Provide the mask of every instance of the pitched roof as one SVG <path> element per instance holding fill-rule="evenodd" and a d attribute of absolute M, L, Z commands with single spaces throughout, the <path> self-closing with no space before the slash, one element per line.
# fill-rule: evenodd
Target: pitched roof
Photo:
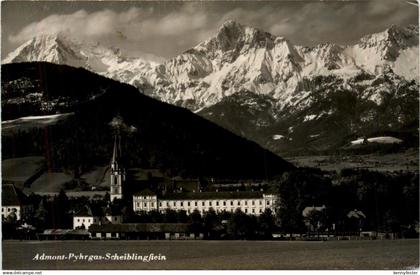
<path fill-rule="evenodd" d="M 105 216 L 114 216 L 121 215 L 121 211 L 117 209 L 109 207 L 106 207 L 103 212 Z"/>
<path fill-rule="evenodd" d="M 263 198 L 263 192 L 257 191 L 242 191 L 240 192 L 196 192 L 174 193 L 168 193 L 160 197 L 160 199 L 171 200 L 191 200 L 222 199 L 258 199 Z"/>
<path fill-rule="evenodd" d="M 92 211 L 90 207 L 86 206 L 82 208 L 78 211 L 78 212 L 74 214 L 74 217 L 93 217 Z"/>
<path fill-rule="evenodd" d="M 89 232 L 121 232 L 119 233 L 126 232 L 155 232 L 176 233 L 189 232 L 190 224 L 184 223 L 127 223 L 123 224 L 105 224 L 99 225 L 93 224 L 88 228 Z"/>
<path fill-rule="evenodd" d="M 158 169 L 147 169 L 141 168 L 143 169 L 137 168 L 130 168 L 129 171 L 130 171 L 130 175 L 136 180 L 148 180 L 152 178 L 158 179 L 162 179 L 166 178 L 165 174 Z"/>
<path fill-rule="evenodd" d="M 28 203 L 28 201 L 27 197 L 21 190 L 17 188 L 12 184 L 4 184 L 3 182 L 2 187 L 2 205 L 5 206 L 10 206 L 23 205 Z"/>
<path fill-rule="evenodd" d="M 117 163 L 120 159 L 122 154 L 121 153 L 121 136 L 119 135 L 115 135 L 114 140 L 113 154 L 111 163 Z M 118 120 L 118 118 L 114 118 L 113 121 Z"/>
<path fill-rule="evenodd" d="M 355 218 L 359 219 L 362 218 L 366 218 L 365 214 L 361 211 L 356 209 L 351 211 L 347 214 L 348 219 L 349 218 Z"/>
<path fill-rule="evenodd" d="M 152 191 L 149 189 L 144 189 L 134 194 L 134 196 L 156 196 L 156 194 Z"/>
<path fill-rule="evenodd" d="M 43 236 L 50 235 L 89 235 L 89 233 L 87 230 L 83 229 L 47 229 L 42 232 L 44 233 L 40 233 L 37 235 L 45 235 Z"/>
<path fill-rule="evenodd" d="M 315 206 L 305 207 L 303 211 L 302 212 L 302 216 L 307 217 L 311 211 L 322 211 L 326 209 L 325 205 L 321 206 Z"/>
<path fill-rule="evenodd" d="M 79 211 L 74 214 L 74 217 L 98 217 L 109 216 L 109 215 L 113 216 L 122 215 L 121 210 L 110 208 L 112 207 L 92 207 L 85 205 L 87 206 L 82 207 Z"/>

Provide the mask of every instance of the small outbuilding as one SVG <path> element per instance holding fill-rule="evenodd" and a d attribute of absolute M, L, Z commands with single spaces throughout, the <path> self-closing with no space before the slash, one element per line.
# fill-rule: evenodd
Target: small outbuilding
<path fill-rule="evenodd" d="M 30 203 L 27 197 L 21 190 L 17 188 L 12 184 L 8 184 L 2 183 L 2 205 L 1 209 L 2 213 L 2 220 L 6 220 L 9 218 L 16 221 L 21 220 L 24 216 L 33 212 L 33 207 Z"/>
<path fill-rule="evenodd" d="M 79 229 L 47 229 L 42 233 L 38 233 L 37 235 L 39 240 L 85 240 L 90 239 L 90 235 L 88 231 L 87 230 Z"/>
<path fill-rule="evenodd" d="M 191 229 L 191 224 L 185 223 L 126 223 L 124 224 L 101 224 L 103 225 L 92 224 L 89 228 L 92 238 L 101 239 L 165 239 L 169 240 L 176 239 L 202 239 L 204 235 L 202 232 L 194 232 Z"/>
<path fill-rule="evenodd" d="M 92 209 L 88 206 L 85 206 L 76 213 L 73 217 L 73 229 L 88 229 L 93 223 L 98 225 L 111 223 L 114 224 L 119 224 L 123 222 L 123 218 L 121 212 L 115 210 L 110 207 L 103 208 L 97 209 Z"/>

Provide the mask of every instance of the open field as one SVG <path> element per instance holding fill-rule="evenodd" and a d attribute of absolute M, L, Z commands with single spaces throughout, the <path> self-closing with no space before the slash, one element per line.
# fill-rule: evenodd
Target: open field
<path fill-rule="evenodd" d="M 345 168 L 362 168 L 371 170 L 382 171 L 418 171 L 419 163 L 419 156 L 417 150 L 407 150 L 409 151 L 399 153 L 387 154 L 350 155 L 310 156 L 285 157 L 286 160 L 299 167 L 313 167 L 328 171 L 339 171 Z"/>
<path fill-rule="evenodd" d="M 42 172 L 44 166 L 46 161 L 43 156 L 31 156 L 29 157 L 25 157 L 9 159 L 2 159 L 2 180 L 12 182 L 18 187 L 22 189 L 24 188 L 24 183 L 33 178 L 35 179 L 37 173 Z"/>
<path fill-rule="evenodd" d="M 56 171 L 47 171 L 45 157 L 41 156 L 31 156 L 29 157 L 14 158 L 6 159 L 2 159 L 2 177 L 3 181 L 11 182 L 17 187 L 23 190 L 24 193 L 29 194 L 33 192 L 42 195 L 53 195 L 58 194 L 61 189 L 64 189 L 69 196 L 92 196 L 96 194 L 104 194 L 109 189 L 110 180 L 107 172 L 108 166 L 98 166 L 92 167 L 92 170 L 87 173 L 81 175 L 81 178 L 87 183 L 89 187 L 95 187 L 95 192 L 84 191 L 80 191 L 80 189 L 73 189 L 69 190 L 65 188 L 65 183 L 70 182 L 74 177 L 72 174 L 64 172 L 60 170 Z M 105 189 L 106 191 L 100 191 Z"/>
<path fill-rule="evenodd" d="M 41 241 L 3 241 L 3 269 L 151 269 L 381 269 L 411 269 L 419 267 L 419 240 L 392 240 L 378 241 L 328 241 L 324 242 L 274 241 Z M 33 261 L 34 256 L 38 253 L 48 255 L 66 255 L 70 253 L 88 255 L 96 255 L 134 253 L 139 255 L 160 254 L 166 256 L 166 261 L 154 261 L 150 262 L 134 261 L 92 261 L 82 260 L 74 262 L 67 260 Z"/>

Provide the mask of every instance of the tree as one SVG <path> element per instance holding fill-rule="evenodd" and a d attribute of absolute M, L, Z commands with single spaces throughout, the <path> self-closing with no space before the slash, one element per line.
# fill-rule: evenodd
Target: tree
<path fill-rule="evenodd" d="M 196 208 L 191 214 L 190 216 L 191 230 L 195 235 L 196 236 L 203 231 L 203 223 L 202 225 L 203 220 L 200 213 Z"/>
<path fill-rule="evenodd" d="M 258 218 L 258 227 L 260 235 L 265 239 L 270 239 L 272 238 L 272 234 L 275 227 L 275 220 L 272 212 L 271 209 L 267 208 Z"/>
<path fill-rule="evenodd" d="M 153 210 L 149 212 L 148 213 L 148 214 L 150 222 L 155 223 L 159 223 L 163 221 L 163 215 L 157 210 Z"/>
<path fill-rule="evenodd" d="M 193 223 L 202 223 L 202 217 L 199 210 L 196 209 L 191 213 L 190 218 L 190 222 Z"/>
<path fill-rule="evenodd" d="M 104 196 L 103 199 L 103 201 L 107 203 L 108 202 L 110 202 L 110 194 L 107 192 L 109 191 L 107 191 Z"/>
<path fill-rule="evenodd" d="M 290 234 L 290 237 L 292 237 L 292 233 L 299 233 L 303 232 L 304 226 L 302 219 L 302 213 L 301 215 L 303 209 L 302 200 L 300 196 L 300 191 L 298 188 L 297 183 L 305 177 L 299 172 L 286 172 L 279 180 L 275 182 L 276 186 L 277 192 L 279 199 L 276 206 L 276 213 L 281 229 L 285 232 Z"/>
<path fill-rule="evenodd" d="M 403 199 L 404 197 L 403 203 L 404 207 L 402 212 L 404 216 L 404 222 L 410 226 L 414 226 L 419 219 L 419 195 L 418 197 L 419 191 L 419 174 L 417 173 L 415 174 L 411 174 L 407 175 L 407 179 L 403 181 L 398 178 L 397 180 L 401 182 L 405 182 L 402 192 L 403 192 Z"/>
<path fill-rule="evenodd" d="M 327 217 L 325 208 L 321 210 L 314 209 L 309 212 L 305 218 L 305 219 L 310 226 L 311 227 L 309 231 L 313 231 L 312 230 L 316 231 L 318 236 L 319 236 L 319 231 L 321 230 L 325 230 L 327 221 Z"/>
<path fill-rule="evenodd" d="M 216 213 L 213 208 L 210 208 L 209 211 L 205 212 L 203 219 L 204 221 L 204 230 L 206 233 L 208 238 L 211 239 L 215 238 L 217 235 L 216 233 L 219 229 L 220 222 Z"/>
<path fill-rule="evenodd" d="M 164 216 L 164 222 L 169 223 L 176 223 L 177 221 L 177 212 L 174 210 L 170 209 L 166 209 Z"/>
<path fill-rule="evenodd" d="M 69 214 L 69 200 L 64 190 L 62 189 L 61 189 L 57 197 L 54 198 L 54 214 L 57 228 L 71 228 L 72 224 L 72 218 Z"/>
<path fill-rule="evenodd" d="M 185 210 L 181 210 L 177 211 L 177 222 L 180 223 L 186 223 L 188 221 L 188 217 Z"/>
<path fill-rule="evenodd" d="M 45 199 L 42 199 L 39 203 L 37 208 L 34 214 L 35 220 L 36 218 L 36 222 L 35 226 L 38 228 L 45 228 L 48 218 L 48 213 L 47 209 L 45 205 Z"/>
<path fill-rule="evenodd" d="M 10 212 L 7 216 L 6 218 L 6 222 L 10 224 L 16 224 L 17 220 L 17 216 L 15 212 Z"/>
<path fill-rule="evenodd" d="M 256 239 L 257 223 L 257 218 L 253 215 L 251 216 L 247 215 L 238 208 L 231 217 L 228 223 L 228 233 L 235 239 Z"/>

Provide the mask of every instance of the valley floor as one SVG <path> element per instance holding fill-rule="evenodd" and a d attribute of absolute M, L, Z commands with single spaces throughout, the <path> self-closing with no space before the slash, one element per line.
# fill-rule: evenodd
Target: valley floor
<path fill-rule="evenodd" d="M 286 160 L 299 167 L 311 167 L 318 168 L 329 171 L 339 171 L 345 168 L 360 168 L 379 171 L 411 171 L 413 172 L 418 171 L 419 163 L 419 155 L 418 151 L 412 149 L 403 153 L 383 154 L 355 155 L 345 155 L 341 156 L 337 155 L 309 156 L 285 157 Z"/>
<path fill-rule="evenodd" d="M 295 269 L 299 270 L 312 269 L 375 269 L 382 270 L 415 269 L 419 269 L 419 239 L 410 240 L 343 241 L 309 242 L 290 241 L 3 241 L 3 269 L 29 269 L 33 270 L 48 269 L 284 269 Z M 70 253 L 88 255 L 104 255 L 108 253 L 122 255 L 126 253 L 136 253 L 140 255 L 159 255 L 167 257 L 165 261 L 153 261 L 149 262 L 135 261 L 97 261 L 79 260 L 75 261 L 63 260 L 52 260 L 46 261 L 32 260 L 38 253 L 48 255 L 66 255 Z"/>

